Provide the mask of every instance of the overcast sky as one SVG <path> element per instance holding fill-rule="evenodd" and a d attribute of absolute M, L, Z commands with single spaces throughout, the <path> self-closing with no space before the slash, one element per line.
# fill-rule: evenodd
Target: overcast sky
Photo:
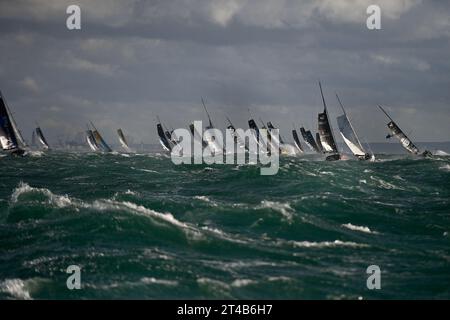
<path fill-rule="evenodd" d="M 87 121 L 92 120 L 109 141 L 116 143 L 115 132 L 119 126 L 137 141 L 158 143 L 154 120 L 157 114 L 167 124 L 173 127 L 186 127 L 191 120 L 206 120 L 200 101 L 204 96 L 216 127 L 224 128 L 227 114 L 238 127 L 247 128 L 248 107 L 254 115 L 279 126 L 283 135 L 291 141 L 291 127 L 303 125 L 317 130 L 317 114 L 322 108 L 317 80 L 321 78 L 333 123 L 336 130 L 335 118 L 340 112 L 334 93 L 338 92 L 359 134 L 367 141 L 383 141 L 387 132 L 385 116 L 377 109 L 377 104 L 385 105 L 399 125 L 417 141 L 450 141 L 450 2 L 410 0 L 313 1 L 265 0 L 148 0 L 98 0 L 74 1 L 56 0 L 10 1 L 0 0 L 0 86 L 25 136 L 29 137 L 35 121 L 39 121 L 50 141 L 82 131 Z M 382 12 L 381 20 L 382 30 L 372 32 L 366 28 L 366 7 L 371 4 L 379 4 Z M 80 4 L 82 29 L 77 32 L 66 29 L 66 7 L 71 4 Z"/>

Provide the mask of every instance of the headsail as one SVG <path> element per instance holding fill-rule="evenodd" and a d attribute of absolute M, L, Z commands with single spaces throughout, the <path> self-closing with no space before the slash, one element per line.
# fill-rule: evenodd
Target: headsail
<path fill-rule="evenodd" d="M 338 151 L 333 132 L 329 119 L 327 108 L 322 89 L 321 83 L 319 81 L 319 85 L 322 99 L 324 108 L 324 111 L 318 115 L 318 129 L 321 143 L 325 153 L 333 153 L 338 155 Z M 329 159 L 332 160 L 338 159 L 338 156 L 334 157 Z"/>
<path fill-rule="evenodd" d="M 22 154 L 25 152 L 21 149 L 21 145 L 17 134 L 18 131 L 14 128 L 14 121 L 4 100 L 3 96 L 0 91 L 0 144 L 3 150 L 12 154 Z"/>
<path fill-rule="evenodd" d="M 38 124 L 36 130 L 35 128 L 36 135 L 38 139 L 38 140 L 42 145 L 44 149 L 49 150 L 50 148 L 48 143 L 45 137 L 44 136 L 42 131 L 39 125 Z"/>
<path fill-rule="evenodd" d="M 370 155 L 366 152 L 359 139 L 352 125 L 342 104 L 338 95 L 336 94 L 337 99 L 343 111 L 343 115 L 337 117 L 337 121 L 339 130 L 342 137 L 345 143 L 349 148 L 354 155 L 360 159 L 369 159 Z"/>
<path fill-rule="evenodd" d="M 124 149 L 128 152 L 132 151 L 131 150 L 125 137 L 121 128 L 120 127 L 117 131 L 117 132 L 119 139 L 120 143 Z"/>
<path fill-rule="evenodd" d="M 420 153 L 419 149 L 414 144 L 403 132 L 384 109 L 380 106 L 379 107 L 385 114 L 390 120 L 390 121 L 387 125 L 390 130 L 391 134 L 386 137 L 388 139 L 394 136 L 399 140 L 404 148 L 409 152 L 416 155 Z"/>

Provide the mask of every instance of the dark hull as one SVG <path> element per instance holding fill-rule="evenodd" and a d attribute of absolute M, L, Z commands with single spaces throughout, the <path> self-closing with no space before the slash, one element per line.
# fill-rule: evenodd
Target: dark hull
<path fill-rule="evenodd" d="M 341 158 L 340 154 L 333 154 L 328 156 L 324 159 L 327 161 L 337 161 L 341 159 Z"/>

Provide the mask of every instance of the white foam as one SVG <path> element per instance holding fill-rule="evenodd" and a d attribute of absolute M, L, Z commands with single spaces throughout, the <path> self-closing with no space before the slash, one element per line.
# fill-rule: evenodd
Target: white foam
<path fill-rule="evenodd" d="M 346 223 L 348 224 L 342 224 L 341 226 L 351 230 L 358 231 L 366 233 L 374 234 L 378 234 L 378 232 L 370 230 L 370 228 L 365 226 L 360 226 L 354 225 L 350 223 Z"/>
<path fill-rule="evenodd" d="M 450 155 L 450 154 L 442 150 L 437 150 L 432 154 L 439 156 L 446 156 Z"/>
<path fill-rule="evenodd" d="M 295 247 L 308 248 L 324 248 L 345 247 L 358 248 L 369 247 L 367 246 L 369 245 L 352 242 L 348 242 L 339 240 L 338 240 L 333 241 L 314 242 L 306 241 L 292 241 L 288 242 L 291 244 Z"/>
<path fill-rule="evenodd" d="M 293 210 L 289 204 L 287 203 L 282 203 L 280 202 L 263 200 L 260 205 L 259 208 L 267 208 L 272 209 L 280 213 L 289 221 L 291 221 L 293 217 Z"/>
<path fill-rule="evenodd" d="M 152 277 L 144 277 L 140 279 L 140 282 L 146 284 L 156 284 L 170 286 L 176 286 L 178 285 L 178 281 L 172 280 L 157 279 Z"/>
<path fill-rule="evenodd" d="M 450 165 L 448 164 L 445 165 L 440 167 L 439 169 L 445 171 L 450 171 Z"/>
<path fill-rule="evenodd" d="M 49 190 L 45 188 L 36 188 L 32 187 L 26 183 L 20 182 L 18 187 L 14 190 L 11 196 L 11 203 L 17 203 L 21 195 L 28 193 L 33 193 L 31 192 L 39 193 L 45 195 L 48 199 L 48 203 L 56 206 L 62 208 L 72 205 L 72 200 L 66 195 L 62 195 L 64 196 L 54 194 Z"/>
<path fill-rule="evenodd" d="M 217 203 L 216 203 L 206 196 L 194 196 L 194 199 L 200 200 L 211 204 L 211 205 L 216 207 L 218 206 Z"/>
<path fill-rule="evenodd" d="M 30 300 L 31 298 L 30 292 L 26 289 L 26 284 L 23 280 L 19 279 L 7 279 L 1 282 L 0 283 L 0 291 L 8 294 L 12 296 L 17 299 L 21 299 Z"/>
<path fill-rule="evenodd" d="M 381 188 L 388 189 L 394 189 L 401 190 L 405 190 L 404 188 L 397 186 L 391 183 L 385 181 L 379 178 L 373 177 L 375 176 L 370 176 L 370 178 L 374 181 L 378 182 Z"/>
<path fill-rule="evenodd" d="M 256 283 L 256 281 L 248 279 L 235 279 L 231 284 L 232 287 L 242 287 L 250 285 Z"/>

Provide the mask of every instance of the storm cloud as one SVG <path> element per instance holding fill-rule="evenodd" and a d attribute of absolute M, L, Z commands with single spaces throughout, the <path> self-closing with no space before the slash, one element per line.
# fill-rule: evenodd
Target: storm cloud
<path fill-rule="evenodd" d="M 205 119 L 199 98 L 205 97 L 215 124 L 223 129 L 228 115 L 239 127 L 247 128 L 248 111 L 266 121 L 270 120 L 279 126 L 283 135 L 289 136 L 292 125 L 317 128 L 317 114 L 322 108 L 317 81 L 322 80 L 330 112 L 334 119 L 340 112 L 334 94 L 339 94 L 360 134 L 368 141 L 383 141 L 386 131 L 386 118 L 376 107 L 383 104 L 416 141 L 450 141 L 450 3 L 443 1 L 404 0 L 400 1 L 346 1 L 232 0 L 124 1 L 114 0 L 78 1 L 34 0 L 34 1 L 0 1 L 0 87 L 14 112 L 17 122 L 28 137 L 37 120 L 49 136 L 49 140 L 73 135 L 83 130 L 87 121 L 92 120 L 108 139 L 112 139 L 116 128 L 121 127 L 138 142 L 157 143 L 154 119 L 158 115 L 171 127 L 186 127 L 190 121 Z M 82 30 L 69 31 L 66 27 L 66 7 L 75 3 L 81 7 Z M 381 7 L 381 30 L 370 31 L 366 27 L 366 9 L 372 3 Z"/>

